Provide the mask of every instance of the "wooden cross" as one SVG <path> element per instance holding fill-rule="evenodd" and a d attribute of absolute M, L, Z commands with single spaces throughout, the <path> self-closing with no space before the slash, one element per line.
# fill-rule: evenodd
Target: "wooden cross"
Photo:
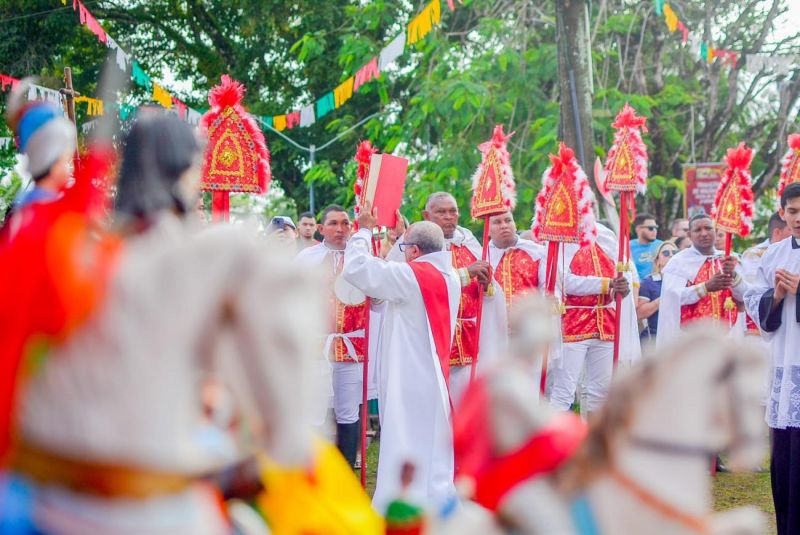
<path fill-rule="evenodd" d="M 74 101 L 75 97 L 80 96 L 80 93 L 74 90 L 72 80 L 71 67 L 64 67 L 64 81 L 65 87 L 60 89 L 59 91 L 65 98 L 64 106 L 69 120 L 76 124 L 75 105 Z"/>

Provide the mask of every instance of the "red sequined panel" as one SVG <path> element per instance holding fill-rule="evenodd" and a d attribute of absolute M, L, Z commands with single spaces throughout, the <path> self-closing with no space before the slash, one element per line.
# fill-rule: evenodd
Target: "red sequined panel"
<path fill-rule="evenodd" d="M 477 352 L 476 343 L 477 339 L 476 332 L 476 322 L 478 306 L 478 299 L 480 288 L 477 281 L 473 280 L 468 286 L 462 288 L 457 319 L 456 331 L 451 351 L 451 365 L 470 365 Z M 466 246 L 458 246 L 452 245 L 451 250 L 453 266 L 457 269 L 465 268 L 478 260 Z"/>
<path fill-rule="evenodd" d="M 336 321 L 335 332 L 340 333 L 347 333 L 365 329 L 367 309 L 366 301 L 358 305 L 350 306 L 345 305 L 336 299 Z M 336 362 L 353 362 L 352 358 L 349 354 L 346 344 L 341 338 L 337 338 L 334 345 L 334 357 Z M 365 339 L 363 335 L 359 337 L 349 337 L 357 354 L 358 362 L 363 362 L 365 351 Z"/>
<path fill-rule="evenodd" d="M 730 289 L 726 289 L 718 292 L 710 292 L 695 303 L 690 305 L 683 305 L 681 308 L 681 325 L 683 326 L 702 318 L 710 318 L 716 320 L 723 319 L 735 323 L 739 312 L 735 308 L 730 314 L 724 310 L 724 305 L 726 298 L 732 297 L 732 293 Z M 710 280 L 717 271 L 718 268 L 711 259 L 707 259 L 701 267 L 694 281 L 688 282 L 686 286 L 693 286 Z"/>
<path fill-rule="evenodd" d="M 510 312 L 513 299 L 531 292 L 539 286 L 538 272 L 539 268 L 539 261 L 531 258 L 529 254 L 519 249 L 511 249 L 506 251 L 498 264 L 493 277 L 503 289 L 505 296 L 507 310 Z"/>
<path fill-rule="evenodd" d="M 562 322 L 563 342 L 575 342 L 590 339 L 599 339 L 605 341 L 614 341 L 615 309 L 604 306 L 612 303 L 609 294 L 598 295 L 578 296 L 566 295 L 565 301 L 566 309 Z M 569 268 L 573 275 L 603 277 L 611 279 L 615 277 L 615 263 L 596 243 L 585 247 L 581 247 L 572 260 Z"/>

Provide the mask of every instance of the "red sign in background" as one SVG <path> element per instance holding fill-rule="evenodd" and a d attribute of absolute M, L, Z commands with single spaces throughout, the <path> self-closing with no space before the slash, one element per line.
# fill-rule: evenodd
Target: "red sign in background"
<path fill-rule="evenodd" d="M 690 218 L 699 213 L 711 214 L 716 193 L 723 173 L 726 167 L 724 163 L 696 163 L 692 164 L 685 164 L 683 168 L 683 176 L 685 184 L 684 207 L 684 216 Z"/>

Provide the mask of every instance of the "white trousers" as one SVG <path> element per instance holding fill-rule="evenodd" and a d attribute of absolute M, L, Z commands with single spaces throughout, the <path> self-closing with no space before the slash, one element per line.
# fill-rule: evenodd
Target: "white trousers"
<path fill-rule="evenodd" d="M 586 341 L 566 343 L 562 344 L 562 354 L 561 361 L 552 371 L 553 381 L 550 400 L 550 404 L 553 408 L 564 411 L 569 409 L 574 400 L 577 387 L 584 365 L 586 366 L 584 391 L 586 400 L 586 409 L 590 412 L 599 409 L 607 396 L 612 375 L 613 361 L 613 342 L 591 339 Z"/>
<path fill-rule="evenodd" d="M 332 363 L 333 371 L 333 407 L 337 424 L 351 424 L 357 422 L 360 416 L 359 411 L 363 396 L 363 364 L 351 361 L 347 362 L 336 362 Z"/>
<path fill-rule="evenodd" d="M 449 379 L 450 396 L 454 407 L 458 407 L 459 403 L 465 392 L 468 386 L 470 381 L 471 365 L 450 366 Z"/>

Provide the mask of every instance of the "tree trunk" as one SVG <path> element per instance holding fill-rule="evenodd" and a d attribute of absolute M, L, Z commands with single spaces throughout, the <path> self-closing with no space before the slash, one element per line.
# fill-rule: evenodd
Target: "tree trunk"
<path fill-rule="evenodd" d="M 586 0 L 556 0 L 558 62 L 558 70 L 560 89 L 560 131 L 562 140 L 574 150 L 594 189 L 593 171 L 594 155 L 594 141 L 592 129 L 592 74 L 591 53 L 589 43 L 588 8 Z"/>

